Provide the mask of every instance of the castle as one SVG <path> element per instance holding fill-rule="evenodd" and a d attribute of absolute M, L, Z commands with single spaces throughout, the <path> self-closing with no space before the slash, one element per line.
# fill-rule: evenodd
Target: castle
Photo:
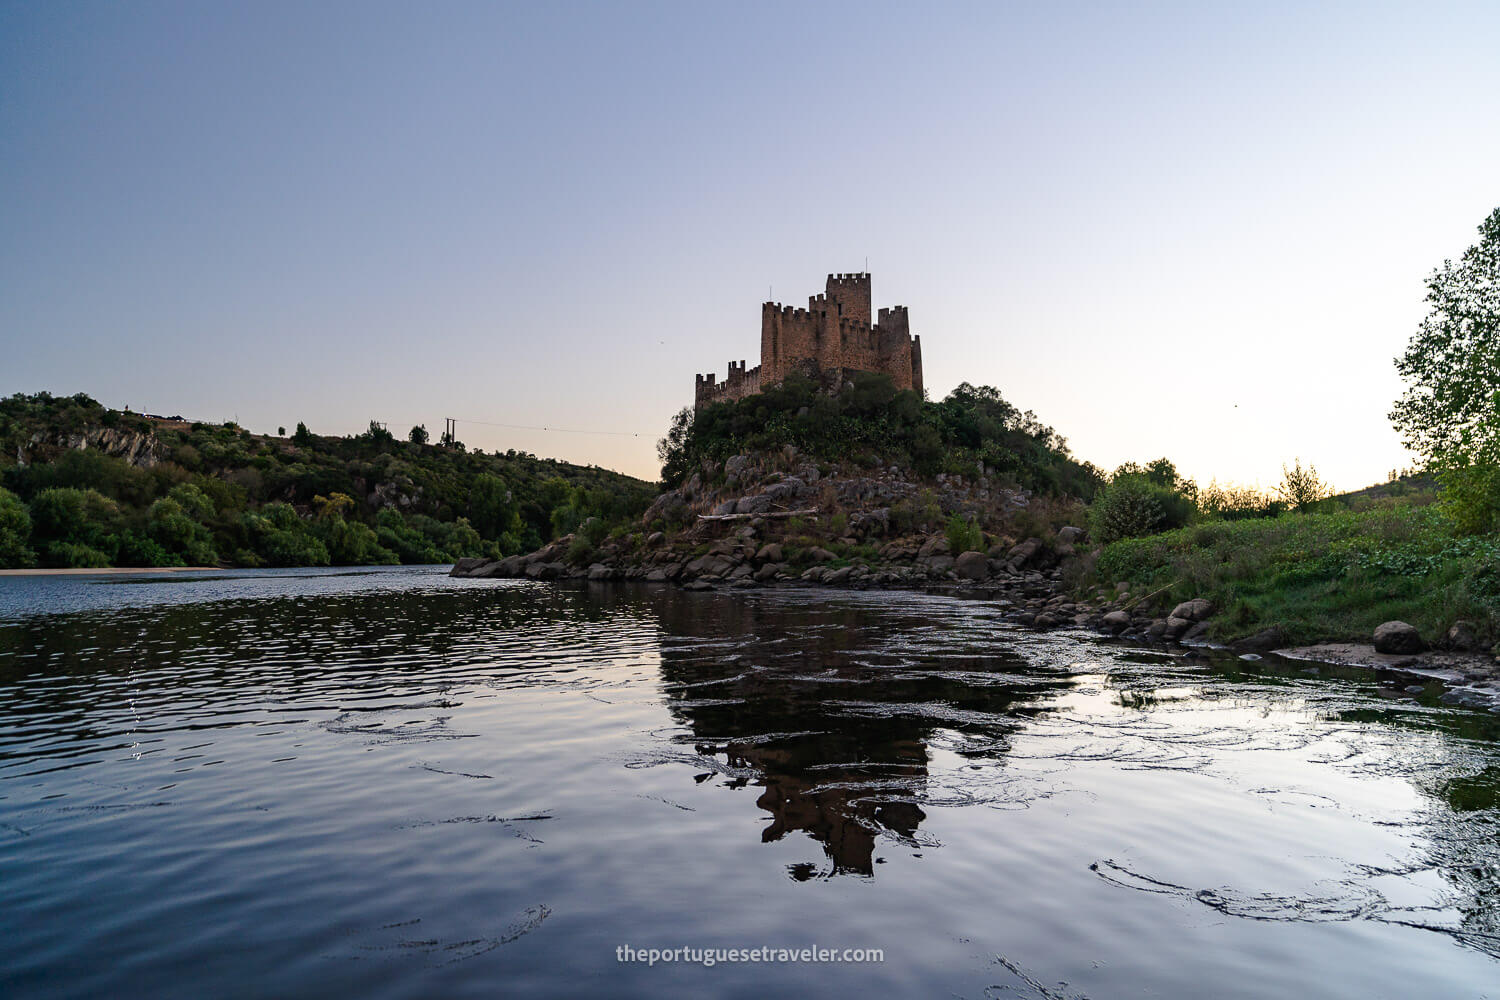
<path fill-rule="evenodd" d="M 920 338 L 910 336 L 906 306 L 879 310 L 877 321 L 872 325 L 870 273 L 828 274 L 825 293 L 810 297 L 807 310 L 767 301 L 762 305 L 760 365 L 747 370 L 745 361 L 729 362 L 727 380 L 718 383 L 714 374 L 696 375 L 695 409 L 714 403 L 740 399 L 780 383 L 794 371 L 840 385 L 848 373 L 867 372 L 886 374 L 898 389 L 923 390 Z"/>

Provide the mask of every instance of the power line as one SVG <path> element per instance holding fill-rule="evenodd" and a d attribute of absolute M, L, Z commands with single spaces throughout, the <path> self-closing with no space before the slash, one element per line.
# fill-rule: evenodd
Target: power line
<path fill-rule="evenodd" d="M 642 434 L 635 432 L 577 429 L 544 426 L 522 425 L 464 418 L 452 418 L 455 423 L 459 422 L 514 429 L 550 432 L 595 435 L 621 436 L 638 438 Z"/>

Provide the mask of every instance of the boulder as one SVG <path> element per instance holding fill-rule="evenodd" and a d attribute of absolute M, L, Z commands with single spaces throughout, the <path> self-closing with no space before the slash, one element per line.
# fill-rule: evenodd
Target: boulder
<path fill-rule="evenodd" d="M 1450 649 L 1461 651 L 1471 651 L 1478 650 L 1481 646 L 1475 627 L 1471 622 L 1461 620 L 1454 623 L 1448 630 L 1445 636 L 1445 645 Z"/>
<path fill-rule="evenodd" d="M 1057 541 L 1059 545 L 1074 545 L 1081 539 L 1084 534 L 1084 529 L 1073 526 L 1066 526 L 1059 529 L 1057 536 Z"/>
<path fill-rule="evenodd" d="M 1169 641 L 1175 641 L 1190 629 L 1194 623 L 1187 618 L 1179 617 L 1174 614 L 1167 617 L 1162 637 Z"/>
<path fill-rule="evenodd" d="M 731 457 L 725 461 L 724 469 L 726 476 L 738 476 L 747 468 L 752 460 L 751 456 L 747 454 L 741 454 Z"/>
<path fill-rule="evenodd" d="M 754 572 L 753 577 L 756 581 L 764 583 L 773 580 L 780 573 L 786 570 L 785 564 L 773 562 L 768 562 Z"/>
<path fill-rule="evenodd" d="M 740 501 L 737 499 L 731 499 L 722 502 L 710 510 L 712 515 L 727 515 L 736 513 L 738 505 Z"/>
<path fill-rule="evenodd" d="M 800 495 L 807 493 L 806 484 L 799 478 L 791 476 L 766 488 L 763 495 L 769 497 L 773 502 L 787 504 L 792 502 Z"/>
<path fill-rule="evenodd" d="M 846 566 L 827 573 L 822 577 L 822 582 L 826 584 L 841 584 L 847 581 L 854 572 L 854 566 Z"/>
<path fill-rule="evenodd" d="M 687 501 L 682 491 L 674 490 L 662 494 L 653 501 L 642 517 L 642 525 L 648 525 L 657 519 L 669 520 L 681 520 L 687 509 Z"/>
<path fill-rule="evenodd" d="M 1118 635 L 1130 627 L 1131 619 L 1128 612 L 1117 610 L 1107 613 L 1101 620 L 1101 626 L 1112 634 Z"/>
<path fill-rule="evenodd" d="M 950 548 L 947 538 L 943 536 L 932 536 L 925 541 L 918 550 L 918 558 L 926 558 L 930 556 L 948 553 Z"/>
<path fill-rule="evenodd" d="M 668 578 L 665 570 L 658 568 L 647 572 L 644 578 L 646 582 L 666 582 Z"/>
<path fill-rule="evenodd" d="M 753 496 L 738 499 L 735 512 L 742 514 L 762 514 L 771 510 L 773 506 L 773 501 L 771 497 L 764 494 Z"/>
<path fill-rule="evenodd" d="M 450 571 L 450 577 L 467 577 L 476 575 L 474 571 L 479 569 L 492 561 L 482 557 L 465 557 L 457 560 Z"/>
<path fill-rule="evenodd" d="M 1272 625 L 1249 636 L 1235 641 L 1230 645 L 1234 650 L 1248 653 L 1265 652 L 1275 649 L 1285 647 L 1290 642 L 1289 637 L 1283 628 L 1278 625 Z"/>
<path fill-rule="evenodd" d="M 710 553 L 697 558 L 686 564 L 682 572 L 690 576 L 718 576 L 728 572 L 734 568 L 734 562 L 727 558 Z"/>
<path fill-rule="evenodd" d="M 526 567 L 525 575 L 530 578 L 538 580 L 555 580 L 562 576 L 566 569 L 565 565 L 559 562 L 533 562 Z"/>
<path fill-rule="evenodd" d="M 1023 567 L 1037 560 L 1039 555 L 1044 550 L 1044 544 L 1040 538 L 1033 537 L 1025 540 L 1012 547 L 1006 555 L 1007 562 L 1018 568 Z"/>
<path fill-rule="evenodd" d="M 498 577 L 517 577 L 522 575 L 526 564 L 523 555 L 512 555 L 501 560 L 493 566 L 490 575 Z"/>
<path fill-rule="evenodd" d="M 955 560 L 950 555 L 932 555 L 918 561 L 926 568 L 930 574 L 939 575 L 944 575 L 954 567 Z"/>
<path fill-rule="evenodd" d="M 955 562 L 954 569 L 961 578 L 976 581 L 984 580 L 987 576 L 989 571 L 987 556 L 983 552 L 973 551 L 966 551 L 958 556 Z"/>
<path fill-rule="evenodd" d="M 781 562 L 784 557 L 782 544 L 773 542 L 763 545 L 756 553 L 754 557 L 757 562 L 764 563 L 768 562 L 775 563 Z"/>
<path fill-rule="evenodd" d="M 602 563 L 594 563 L 589 568 L 587 574 L 587 579 L 591 581 L 603 581 L 613 579 L 616 574 L 613 568 Z"/>
<path fill-rule="evenodd" d="M 1206 621 L 1199 621 L 1191 625 L 1177 640 L 1183 643 L 1193 643 L 1206 642 L 1210 624 Z"/>
<path fill-rule="evenodd" d="M 1375 650 L 1380 653 L 1403 654 L 1418 653 L 1425 649 L 1426 645 L 1415 627 L 1402 621 L 1387 621 L 1374 630 L 1373 641 Z"/>
<path fill-rule="evenodd" d="M 830 562 L 837 558 L 834 553 L 821 547 L 813 547 L 807 554 L 810 559 L 815 562 Z"/>
<path fill-rule="evenodd" d="M 1190 622 L 1200 622 L 1211 616 L 1215 609 L 1213 604 L 1205 599 L 1199 598 L 1180 603 L 1173 609 L 1169 617 L 1184 619 Z"/>

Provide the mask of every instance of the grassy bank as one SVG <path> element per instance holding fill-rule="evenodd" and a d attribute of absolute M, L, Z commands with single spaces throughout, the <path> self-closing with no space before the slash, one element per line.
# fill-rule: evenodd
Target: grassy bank
<path fill-rule="evenodd" d="M 1205 522 L 1147 537 L 1126 539 L 1104 546 L 1088 581 L 1108 586 L 1124 583 L 1133 595 L 1158 594 L 1150 600 L 1162 608 L 1194 597 L 1207 597 L 1219 608 L 1211 633 L 1218 639 L 1231 639 L 1279 624 L 1296 643 L 1329 640 L 1368 641 L 1374 628 L 1385 620 L 1403 620 L 1417 627 L 1429 641 L 1441 638 L 1455 621 L 1469 620 L 1485 644 L 1494 643 L 1500 630 L 1500 542 L 1489 536 L 1460 536 L 1438 507 L 1396 500 L 1360 511 L 1334 506 L 1321 512 L 1289 513 L 1273 518 Z"/>

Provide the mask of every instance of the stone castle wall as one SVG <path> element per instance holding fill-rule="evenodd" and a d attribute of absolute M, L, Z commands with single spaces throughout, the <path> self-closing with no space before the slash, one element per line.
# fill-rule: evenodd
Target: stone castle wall
<path fill-rule="evenodd" d="M 739 399 L 780 383 L 794 370 L 810 374 L 829 373 L 877 372 L 889 376 L 896 388 L 923 391 L 920 338 L 910 336 L 907 310 L 903 305 L 880 310 L 876 322 L 872 325 L 870 275 L 866 273 L 828 275 L 825 292 L 810 297 L 807 310 L 766 301 L 761 308 L 761 361 L 757 368 L 746 370 L 746 361 L 730 362 L 727 380 L 719 383 L 713 373 L 696 376 L 695 405 L 699 408 L 717 402 Z"/>

